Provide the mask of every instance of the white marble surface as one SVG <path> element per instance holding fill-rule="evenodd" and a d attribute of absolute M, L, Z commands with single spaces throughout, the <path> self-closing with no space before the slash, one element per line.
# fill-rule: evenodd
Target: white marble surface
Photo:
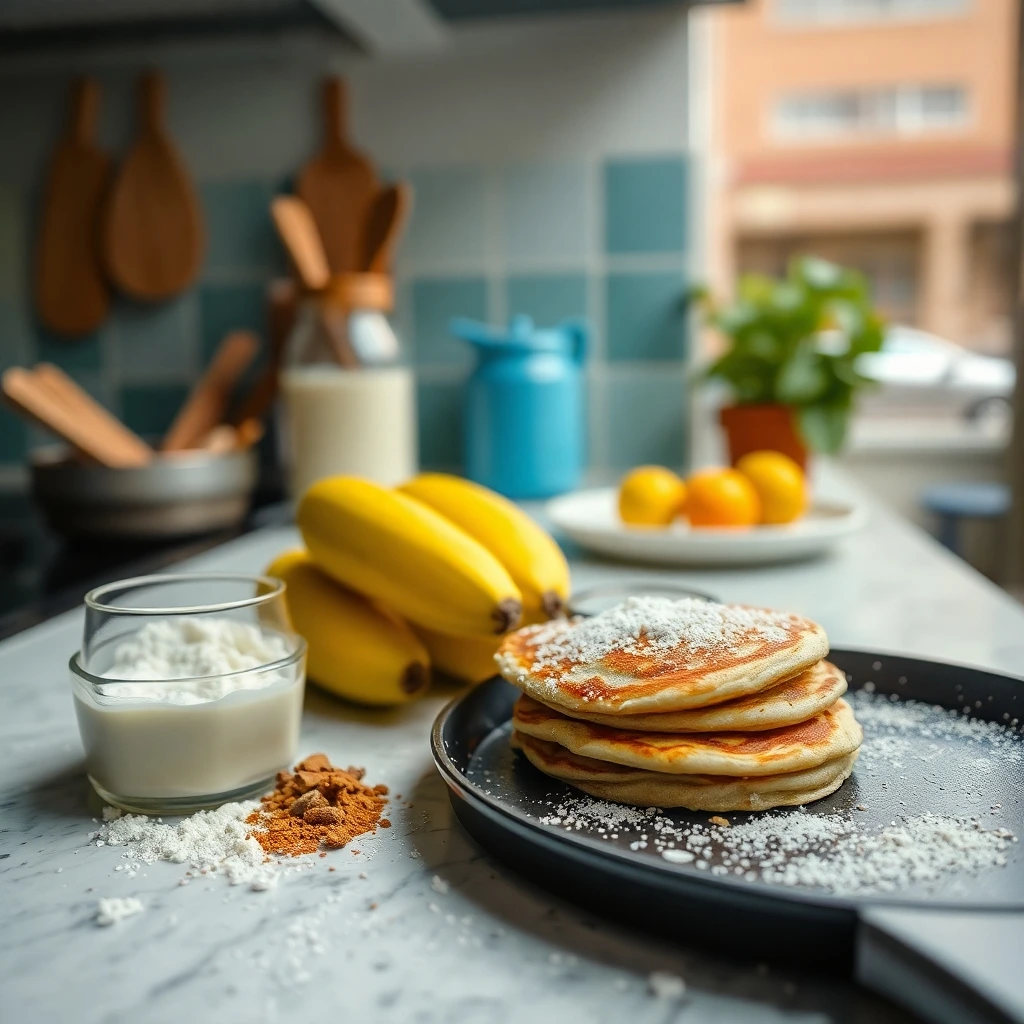
<path fill-rule="evenodd" d="M 847 984 L 724 962 L 631 933 L 527 884 L 483 853 L 457 826 L 427 750 L 428 725 L 452 691 L 442 691 L 400 712 L 358 712 L 312 689 L 307 696 L 302 751 L 324 750 L 339 762 L 367 765 L 371 780 L 385 782 L 414 806 L 393 809 L 394 828 L 321 859 L 268 892 L 255 893 L 214 878 L 179 887 L 183 867 L 164 863 L 143 867 L 134 879 L 116 871 L 122 851 L 87 844 L 97 806 L 89 803 L 65 665 L 77 642 L 81 616 L 71 613 L 0 643 L 0 1019 L 13 1022 L 246 1022 L 327 1020 L 497 1022 L 577 1021 L 902 1021 L 901 1013 Z M 877 510 L 868 529 L 825 560 L 786 567 L 697 573 L 661 573 L 579 559 L 574 568 L 577 588 L 610 579 L 663 578 L 685 580 L 725 598 L 792 608 L 824 623 L 835 645 L 857 645 L 966 662 L 1017 673 L 1024 671 L 1024 610 L 907 525 Z M 181 567 L 257 571 L 294 538 L 288 530 L 271 530 L 234 542 Z M 136 895 L 146 911 L 107 929 L 93 923 L 97 899 Z M 688 988 L 681 1000 L 655 999 L 645 981 L 654 969 L 683 976 Z M 680 940 L 699 934 L 700 921 L 680 921 Z M 449 883 L 447 893 L 431 888 L 434 874 Z"/>

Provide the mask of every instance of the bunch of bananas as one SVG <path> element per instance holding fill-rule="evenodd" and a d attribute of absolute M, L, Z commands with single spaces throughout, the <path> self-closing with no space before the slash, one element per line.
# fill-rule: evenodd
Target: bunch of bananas
<path fill-rule="evenodd" d="M 552 538 L 510 501 L 479 485 L 447 474 L 422 474 L 393 490 L 354 476 L 323 479 L 305 492 L 296 519 L 307 549 L 283 553 L 265 571 L 287 583 L 286 599 L 294 627 L 308 640 L 308 676 L 339 696 L 370 705 L 394 705 L 413 699 L 428 685 L 432 667 L 463 681 L 477 682 L 494 674 L 493 656 L 504 634 L 522 624 L 544 621 L 561 613 L 571 588 L 566 560 Z"/>

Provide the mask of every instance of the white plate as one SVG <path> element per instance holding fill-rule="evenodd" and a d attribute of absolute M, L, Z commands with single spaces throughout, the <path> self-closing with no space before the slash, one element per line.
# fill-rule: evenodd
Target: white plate
<path fill-rule="evenodd" d="M 715 528 L 692 529 L 683 520 L 667 528 L 629 527 L 622 523 L 617 512 L 617 489 L 608 488 L 573 493 L 554 499 L 547 504 L 546 511 L 553 524 L 576 543 L 592 551 L 620 559 L 666 565 L 746 565 L 774 563 L 803 559 L 822 553 L 842 538 L 861 528 L 867 519 L 861 507 L 816 501 L 803 518 L 791 524 L 743 529 Z"/>

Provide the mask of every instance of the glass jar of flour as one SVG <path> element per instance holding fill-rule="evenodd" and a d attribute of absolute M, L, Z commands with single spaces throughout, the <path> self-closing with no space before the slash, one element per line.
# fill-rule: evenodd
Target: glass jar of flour
<path fill-rule="evenodd" d="M 168 574 L 135 578 L 97 588 L 86 595 L 83 646 L 70 660 L 71 683 L 89 779 L 103 800 L 127 810 L 150 814 L 179 814 L 253 796 L 271 788 L 276 773 L 292 764 L 297 752 L 305 678 L 306 643 L 290 626 L 284 603 L 284 582 L 266 577 L 229 574 Z"/>

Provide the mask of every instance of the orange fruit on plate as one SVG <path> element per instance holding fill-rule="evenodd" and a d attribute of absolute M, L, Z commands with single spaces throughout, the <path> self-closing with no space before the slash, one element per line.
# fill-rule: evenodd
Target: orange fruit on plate
<path fill-rule="evenodd" d="M 761 504 L 757 492 L 752 484 L 745 476 L 733 469 L 708 469 L 693 474 L 687 481 L 687 497 L 682 511 L 693 527 L 748 527 L 759 523 L 761 515 Z"/>
<path fill-rule="evenodd" d="M 749 453 L 737 461 L 736 469 L 748 479 L 757 492 L 761 502 L 761 522 L 765 524 L 783 524 L 793 522 L 805 513 L 808 503 L 808 490 L 805 477 L 798 464 L 787 455 L 777 451 L 763 450 Z"/>
<path fill-rule="evenodd" d="M 665 467 L 657 466 L 641 466 L 629 472 L 621 482 L 618 499 L 619 515 L 623 522 L 630 525 L 664 527 L 669 525 L 678 514 L 686 495 L 686 485 L 678 475 Z"/>

